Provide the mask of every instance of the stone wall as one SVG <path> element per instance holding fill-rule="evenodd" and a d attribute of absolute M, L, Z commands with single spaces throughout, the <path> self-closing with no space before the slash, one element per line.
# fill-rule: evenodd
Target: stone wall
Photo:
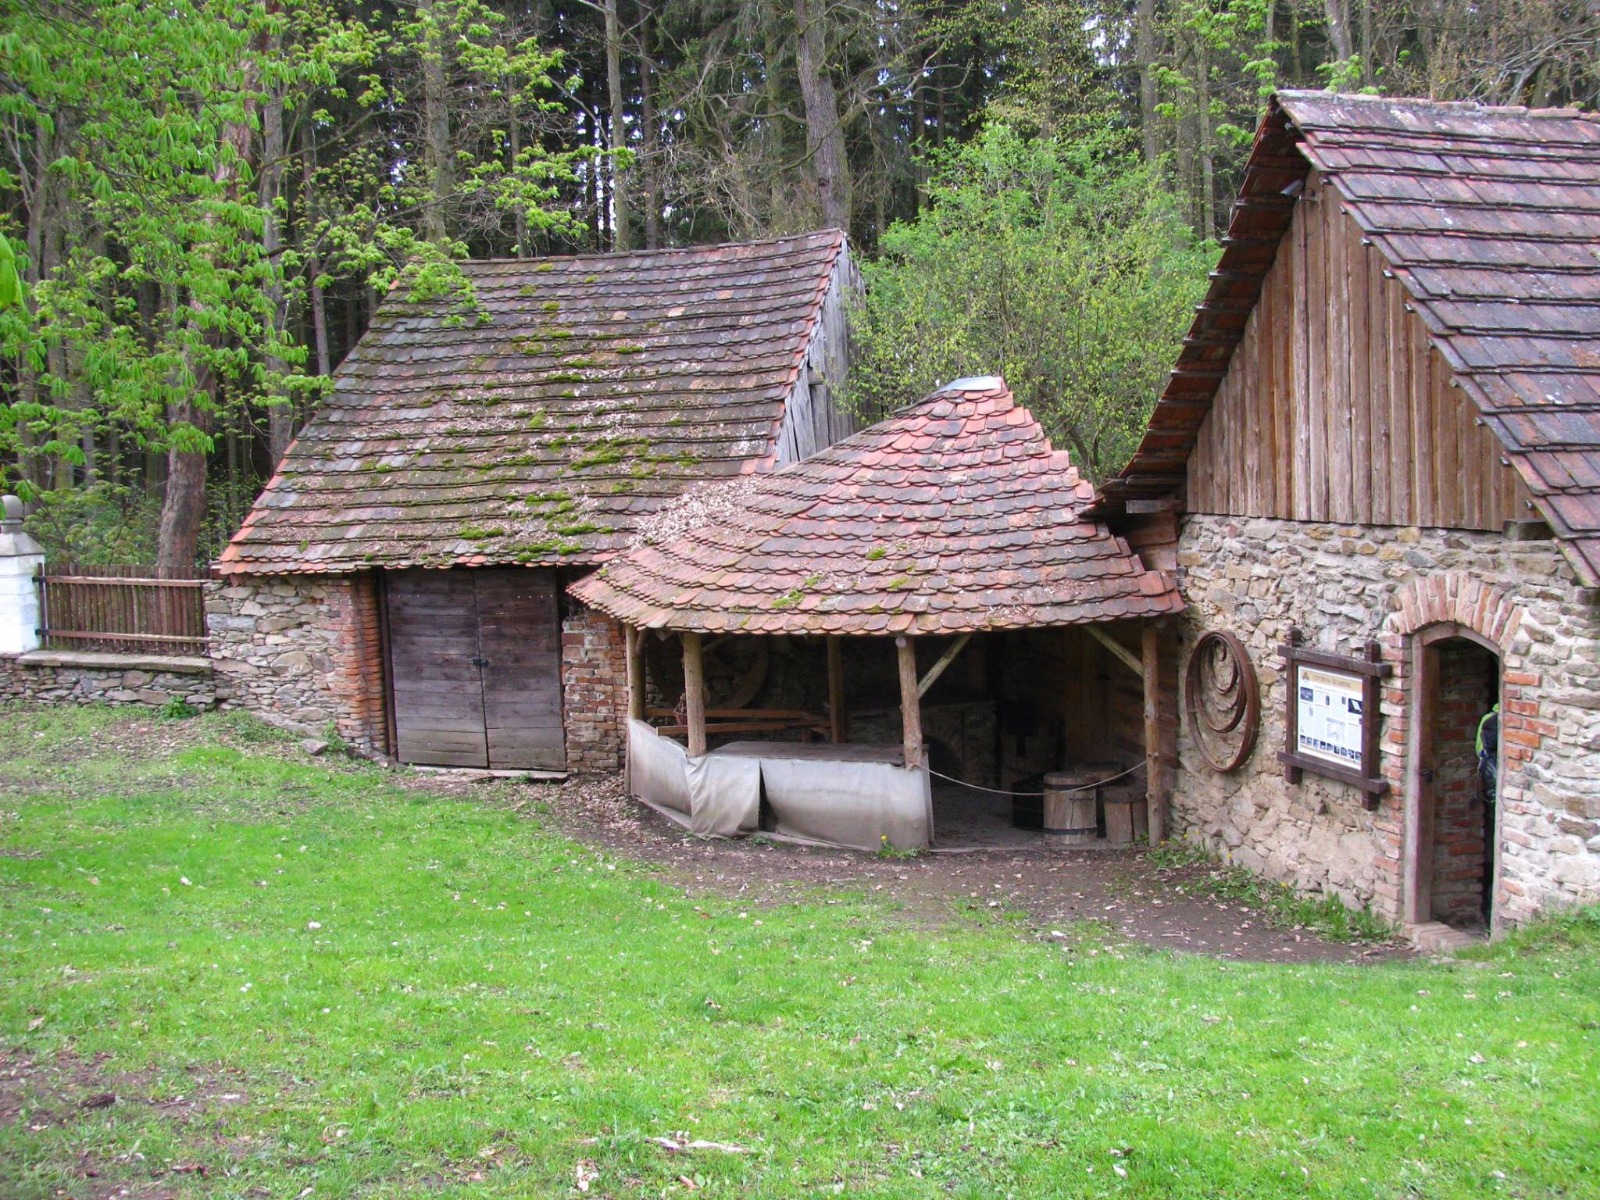
<path fill-rule="evenodd" d="M 210 663 L 204 658 L 36 650 L 19 655 L 0 655 L 0 701 L 126 705 L 161 708 L 178 700 L 196 709 L 208 709 L 227 702 L 229 695 L 225 682 L 220 687 Z"/>
<path fill-rule="evenodd" d="M 237 577 L 207 585 L 207 627 L 213 639 L 211 654 L 219 676 L 228 681 L 229 706 L 247 709 L 273 724 L 302 733 L 321 734 L 331 725 L 358 752 L 379 757 L 388 753 L 376 592 L 371 574 L 352 576 Z"/>
<path fill-rule="evenodd" d="M 562 624 L 562 659 L 563 715 L 568 770 L 573 772 L 616 771 L 622 766 L 628 702 L 625 634 L 620 624 L 572 600 L 564 600 L 565 613 Z"/>
<path fill-rule="evenodd" d="M 1189 609 L 1184 619 L 1184 648 L 1206 629 L 1227 629 L 1247 645 L 1262 685 L 1262 732 L 1250 761 L 1226 776 L 1209 768 L 1183 729 L 1173 807 L 1178 831 L 1269 877 L 1332 892 L 1396 920 L 1429 918 L 1405 911 L 1407 861 L 1416 859 L 1415 821 L 1408 825 L 1414 670 L 1419 637 L 1446 627 L 1471 632 L 1501 653 L 1504 745 L 1498 823 L 1497 924 L 1521 922 L 1542 909 L 1600 899 L 1600 626 L 1592 594 L 1580 587 L 1555 543 L 1433 529 L 1360 527 L 1193 515 L 1181 527 L 1177 563 Z M 1275 756 L 1284 746 L 1285 686 L 1277 649 L 1293 625 L 1303 630 L 1309 646 L 1356 656 L 1368 639 L 1377 639 L 1394 674 L 1385 682 L 1381 718 L 1382 772 L 1391 789 L 1371 812 L 1357 789 L 1307 772 L 1299 785 L 1289 785 Z"/>

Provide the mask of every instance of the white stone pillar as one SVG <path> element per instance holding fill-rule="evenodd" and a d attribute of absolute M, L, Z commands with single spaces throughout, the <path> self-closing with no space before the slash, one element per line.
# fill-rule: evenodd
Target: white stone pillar
<path fill-rule="evenodd" d="M 38 630 L 41 623 L 37 585 L 34 578 L 46 560 L 43 549 L 21 526 L 22 510 L 21 502 L 16 496 L 0 496 L 0 654 L 13 655 L 36 649 L 41 645 Z"/>

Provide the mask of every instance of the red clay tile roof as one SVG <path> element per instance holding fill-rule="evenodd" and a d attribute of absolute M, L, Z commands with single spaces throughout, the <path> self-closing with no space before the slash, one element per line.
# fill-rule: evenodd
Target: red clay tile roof
<path fill-rule="evenodd" d="M 1262 122 L 1212 286 L 1139 451 L 1121 478 L 1106 488 L 1110 500 L 1172 493 L 1291 216 L 1293 201 L 1281 192 L 1314 165 L 1337 189 L 1354 219 L 1408 291 L 1418 315 L 1488 427 L 1496 433 L 1585 585 L 1600 584 L 1600 118 L 1572 110 L 1535 110 L 1286 91 L 1275 98 Z"/>
<path fill-rule="evenodd" d="M 654 252 L 463 263 L 488 322 L 453 324 L 447 306 L 389 300 L 337 374 L 334 395 L 298 439 L 215 567 L 221 573 L 347 572 L 366 567 L 593 563 L 626 544 L 632 525 L 695 482 L 752 471 L 773 461 L 775 435 L 845 240 L 829 231 L 756 243 Z"/>
<path fill-rule="evenodd" d="M 1124 542 L 1081 514 L 1094 492 L 999 379 L 960 380 L 904 411 L 780 472 L 688 493 L 677 507 L 704 510 L 698 527 L 667 509 L 658 520 L 663 528 L 690 528 L 658 544 L 643 544 L 568 589 L 579 599 L 629 624 L 651 628 L 771 634 L 946 634 L 1154 617 L 1183 607 L 1172 579 L 1146 568 Z"/>

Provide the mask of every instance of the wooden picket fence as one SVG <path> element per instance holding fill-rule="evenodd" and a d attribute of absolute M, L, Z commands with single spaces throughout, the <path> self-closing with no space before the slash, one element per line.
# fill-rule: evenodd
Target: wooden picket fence
<path fill-rule="evenodd" d="M 39 577 L 43 643 L 47 648 L 97 651 L 128 654 L 204 655 L 207 645 L 204 606 L 204 573 L 198 569 L 163 569 L 148 565 L 92 566 L 50 563 Z"/>

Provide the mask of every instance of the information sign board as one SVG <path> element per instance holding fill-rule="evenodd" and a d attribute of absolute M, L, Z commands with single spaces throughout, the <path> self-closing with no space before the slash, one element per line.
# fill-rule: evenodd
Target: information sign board
<path fill-rule="evenodd" d="M 1370 807 L 1389 789 L 1379 765 L 1380 681 L 1390 673 L 1390 666 L 1382 662 L 1378 643 L 1368 642 L 1364 658 L 1339 656 L 1305 647 L 1299 629 L 1291 629 L 1288 643 L 1280 647 L 1288 682 L 1285 720 L 1286 746 L 1279 756 L 1289 782 L 1298 784 L 1305 769 L 1364 790 Z"/>

